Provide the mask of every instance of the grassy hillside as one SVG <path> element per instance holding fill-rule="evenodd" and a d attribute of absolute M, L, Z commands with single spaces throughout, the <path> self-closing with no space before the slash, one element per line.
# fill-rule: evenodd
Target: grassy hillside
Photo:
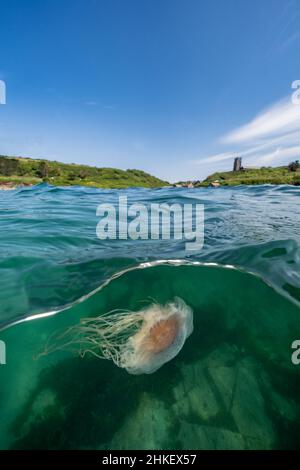
<path fill-rule="evenodd" d="M 220 185 L 224 186 L 239 185 L 271 184 L 285 184 L 300 185 L 300 171 L 292 171 L 286 166 L 282 167 L 278 167 L 270 168 L 272 167 L 257 169 L 246 169 L 242 171 L 236 172 L 231 171 L 227 172 L 217 172 L 207 177 L 204 181 L 199 184 L 201 186 L 207 186 L 214 181 L 219 181 Z"/>
<path fill-rule="evenodd" d="M 85 165 L 59 163 L 55 161 L 39 160 L 27 158 L 0 156 L 0 184 L 4 185 L 31 184 L 36 184 L 44 182 L 54 185 L 68 186 L 69 185 L 80 185 L 93 187 L 110 188 L 143 187 L 159 187 L 169 184 L 141 170 L 132 169 L 127 171 L 111 168 L 102 168 L 92 167 Z"/>

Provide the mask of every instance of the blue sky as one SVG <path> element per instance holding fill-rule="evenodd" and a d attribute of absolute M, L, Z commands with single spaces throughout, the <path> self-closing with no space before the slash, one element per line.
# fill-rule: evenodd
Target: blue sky
<path fill-rule="evenodd" d="M 296 0 L 28 0 L 0 0 L 0 79 L 5 81 L 7 89 L 7 105 L 0 105 L 0 154 L 42 157 L 62 161 L 123 168 L 139 168 L 171 181 L 182 179 L 199 179 L 218 169 L 231 169 L 233 155 L 242 154 L 245 165 L 280 165 L 300 156 L 300 107 L 291 104 L 292 82 L 300 79 L 300 2 Z"/>

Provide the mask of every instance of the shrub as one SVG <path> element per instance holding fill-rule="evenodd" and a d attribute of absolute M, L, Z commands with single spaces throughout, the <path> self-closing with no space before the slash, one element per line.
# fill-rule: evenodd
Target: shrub
<path fill-rule="evenodd" d="M 291 162 L 288 166 L 289 170 L 294 172 L 298 170 L 299 168 L 300 170 L 300 165 L 299 160 L 295 160 L 297 161 Z"/>

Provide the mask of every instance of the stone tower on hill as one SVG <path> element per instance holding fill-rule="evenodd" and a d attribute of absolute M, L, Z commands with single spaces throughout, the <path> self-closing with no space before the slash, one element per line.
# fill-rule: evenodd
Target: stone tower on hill
<path fill-rule="evenodd" d="M 233 170 L 234 172 L 239 171 L 242 169 L 242 158 L 240 157 L 236 157 L 234 160 Z"/>

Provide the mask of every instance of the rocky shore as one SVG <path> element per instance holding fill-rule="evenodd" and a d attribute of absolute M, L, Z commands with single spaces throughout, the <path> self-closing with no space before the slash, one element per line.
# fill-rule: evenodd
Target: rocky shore
<path fill-rule="evenodd" d="M 22 184 L 11 182 L 0 182 L 0 190 L 14 190 L 19 188 L 22 187 L 32 186 L 32 184 L 28 184 L 22 183 Z"/>

